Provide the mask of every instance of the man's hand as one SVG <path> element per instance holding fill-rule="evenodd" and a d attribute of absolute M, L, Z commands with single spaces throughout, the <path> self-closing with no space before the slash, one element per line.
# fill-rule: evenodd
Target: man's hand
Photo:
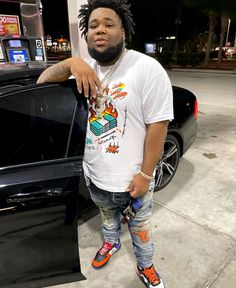
<path fill-rule="evenodd" d="M 97 90 L 101 90 L 101 84 L 96 74 L 89 64 L 88 64 L 80 58 L 70 58 L 65 64 L 69 66 L 72 75 L 76 78 L 77 86 L 79 93 L 83 93 L 81 92 L 84 91 L 85 98 L 89 96 L 89 91 L 93 98 L 96 98 Z"/>
<path fill-rule="evenodd" d="M 152 175 L 156 165 L 161 157 L 164 145 L 165 138 L 167 134 L 168 124 L 169 121 L 162 121 L 147 125 L 147 130 L 144 143 L 144 154 L 142 164 L 140 168 L 142 172 L 148 176 Z M 143 196 L 148 191 L 150 182 L 151 181 L 139 174 L 135 174 L 129 186 L 126 191 L 130 193 L 131 197 L 136 198 Z"/>
<path fill-rule="evenodd" d="M 130 184 L 126 190 L 126 192 L 129 192 L 132 198 L 138 198 L 144 196 L 148 191 L 150 183 L 150 180 L 145 179 L 145 178 L 138 174 L 135 174 Z"/>

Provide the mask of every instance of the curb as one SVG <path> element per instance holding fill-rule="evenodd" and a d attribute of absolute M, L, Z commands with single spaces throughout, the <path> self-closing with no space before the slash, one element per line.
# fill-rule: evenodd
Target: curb
<path fill-rule="evenodd" d="M 179 68 L 175 68 L 171 69 L 168 69 L 172 71 L 183 72 L 192 72 L 197 73 L 195 72 L 202 73 L 209 73 L 226 74 L 236 74 L 236 69 L 232 70 L 221 70 L 205 69 L 195 69 Z"/>

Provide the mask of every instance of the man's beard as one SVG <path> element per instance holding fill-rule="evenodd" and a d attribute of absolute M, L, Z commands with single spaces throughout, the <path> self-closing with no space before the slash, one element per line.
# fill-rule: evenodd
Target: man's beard
<path fill-rule="evenodd" d="M 124 42 L 122 41 L 115 46 L 107 48 L 106 50 L 102 52 L 98 52 L 95 48 L 89 48 L 88 46 L 88 51 L 91 57 L 99 62 L 105 63 L 106 62 L 110 62 L 116 60 L 120 55 L 122 51 L 124 46 Z"/>

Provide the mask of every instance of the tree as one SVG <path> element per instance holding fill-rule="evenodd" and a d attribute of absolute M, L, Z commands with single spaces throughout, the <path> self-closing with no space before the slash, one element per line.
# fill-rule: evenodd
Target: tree
<path fill-rule="evenodd" d="M 221 2 L 220 2 L 218 8 L 217 6 L 219 13 L 220 11 L 221 27 L 220 37 L 219 48 L 217 64 L 217 67 L 219 67 L 221 63 L 222 59 L 222 56 L 221 58 L 224 43 L 225 35 L 227 30 L 228 24 L 230 18 L 235 18 L 236 16 L 236 1 L 234 0 L 225 0 Z"/>
<path fill-rule="evenodd" d="M 213 36 L 215 35 L 215 27 L 217 23 L 217 15 L 216 11 L 212 10 L 210 10 L 208 11 L 209 27 L 208 39 L 207 42 L 206 53 L 204 61 L 204 66 L 207 67 L 208 65 L 208 64 L 210 53 L 212 49 Z"/>
<path fill-rule="evenodd" d="M 194 7 L 203 13 L 207 14 L 209 22 L 208 38 L 207 42 L 206 53 L 204 61 L 204 65 L 207 66 L 208 66 L 208 64 L 210 53 L 212 46 L 212 41 L 215 30 L 215 27 L 217 23 L 217 18 L 218 14 L 216 9 L 215 8 L 215 2 L 219 2 L 216 0 L 182 0 L 183 4 L 187 6 Z"/>
<path fill-rule="evenodd" d="M 208 66 L 209 57 L 211 49 L 212 39 L 214 32 L 216 24 L 220 15 L 221 23 L 221 27 L 219 47 L 218 58 L 217 66 L 219 67 L 221 63 L 222 57 L 221 58 L 225 34 L 227 30 L 227 25 L 229 17 L 235 17 L 236 13 L 236 0 L 226 0 L 222 1 L 214 0 L 182 0 L 182 3 L 187 6 L 195 7 L 204 13 L 208 13 L 209 25 L 209 29 L 207 45 L 206 53 L 204 63 L 205 66 Z"/>

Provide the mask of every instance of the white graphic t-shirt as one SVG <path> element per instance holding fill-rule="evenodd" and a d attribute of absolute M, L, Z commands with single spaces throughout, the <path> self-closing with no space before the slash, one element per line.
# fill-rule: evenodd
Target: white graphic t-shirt
<path fill-rule="evenodd" d="M 133 50 L 128 50 L 117 69 L 114 72 L 101 98 L 96 101 L 91 98 L 90 102 L 88 122 L 85 147 L 85 152 L 83 166 L 85 174 L 95 185 L 101 189 L 113 192 L 125 192 L 134 175 L 140 168 L 142 162 L 144 141 L 146 132 L 146 128 L 145 124 L 149 124 L 165 120 L 169 120 L 173 119 L 173 102 L 172 87 L 168 75 L 161 65 L 154 59 L 146 55 Z M 93 68 L 95 65 L 95 60 L 91 59 L 87 61 Z M 103 71 L 99 71 L 105 74 L 108 67 L 102 67 Z"/>

